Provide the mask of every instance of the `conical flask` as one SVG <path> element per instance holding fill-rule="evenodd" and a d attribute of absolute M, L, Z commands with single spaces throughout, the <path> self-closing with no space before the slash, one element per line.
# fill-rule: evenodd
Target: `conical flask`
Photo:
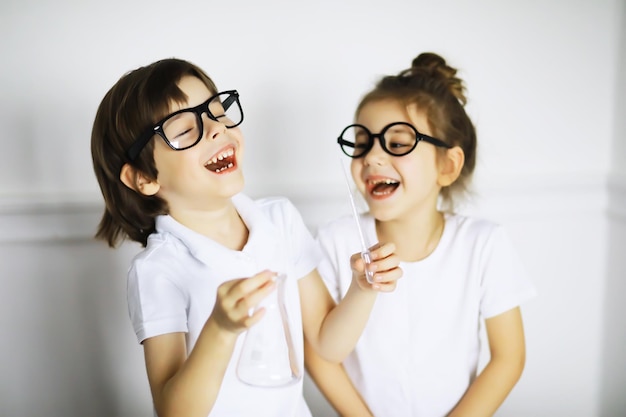
<path fill-rule="evenodd" d="M 285 274 L 279 274 L 276 279 L 276 289 L 259 304 L 266 309 L 265 315 L 259 322 L 247 330 L 237 366 L 237 374 L 240 380 L 250 385 L 264 387 L 277 387 L 291 384 L 300 380 L 302 375 L 295 350 L 284 301 L 285 295 Z"/>

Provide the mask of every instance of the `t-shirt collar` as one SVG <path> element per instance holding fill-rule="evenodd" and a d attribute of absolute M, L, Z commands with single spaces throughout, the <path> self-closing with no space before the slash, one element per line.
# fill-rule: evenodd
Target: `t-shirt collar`
<path fill-rule="evenodd" d="M 248 240 L 242 251 L 237 251 L 227 248 L 213 240 L 186 227 L 168 215 L 161 215 L 156 217 L 155 222 L 157 233 L 170 234 L 177 238 L 189 251 L 195 258 L 208 265 L 222 264 L 225 259 L 230 259 L 234 256 L 259 255 L 265 253 L 269 256 L 272 249 L 278 247 L 273 240 L 279 240 L 279 229 L 273 225 L 265 213 L 257 206 L 253 200 L 240 192 L 232 198 L 233 204 L 249 230 Z"/>

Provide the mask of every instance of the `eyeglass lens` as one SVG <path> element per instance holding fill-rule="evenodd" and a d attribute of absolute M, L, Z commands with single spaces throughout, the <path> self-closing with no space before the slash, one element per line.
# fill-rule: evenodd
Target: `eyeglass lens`
<path fill-rule="evenodd" d="M 211 99 L 208 103 L 204 103 L 200 108 L 193 109 L 175 114 L 163 123 L 163 132 L 165 137 L 172 147 L 179 149 L 183 149 L 193 146 L 201 137 L 203 130 L 201 114 L 208 109 L 209 117 L 222 123 L 228 128 L 236 126 L 242 121 L 242 111 L 238 101 L 233 93 L 224 92 L 219 94 Z"/>
<path fill-rule="evenodd" d="M 388 126 L 382 133 L 382 139 L 380 143 L 382 147 L 387 153 L 397 156 L 405 155 L 413 149 L 417 142 L 417 136 L 415 130 L 406 124 L 394 124 Z M 345 153 L 352 157 L 358 157 L 363 155 L 369 151 L 374 145 L 375 137 L 381 138 L 381 135 L 373 135 L 363 127 L 358 126 L 351 126 L 345 129 L 341 137 L 346 143 L 342 144 L 342 148 Z"/>

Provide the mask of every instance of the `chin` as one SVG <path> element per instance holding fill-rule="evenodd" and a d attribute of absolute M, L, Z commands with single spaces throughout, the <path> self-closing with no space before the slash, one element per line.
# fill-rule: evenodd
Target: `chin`
<path fill-rule="evenodd" d="M 392 221 L 397 220 L 402 217 L 403 213 L 399 212 L 396 205 L 386 207 L 370 207 L 369 212 L 377 221 L 384 222 Z"/>
<path fill-rule="evenodd" d="M 244 177 L 241 175 L 236 179 L 233 178 L 233 181 L 229 184 L 224 187 L 224 190 L 231 196 L 233 196 L 243 191 L 245 184 Z"/>

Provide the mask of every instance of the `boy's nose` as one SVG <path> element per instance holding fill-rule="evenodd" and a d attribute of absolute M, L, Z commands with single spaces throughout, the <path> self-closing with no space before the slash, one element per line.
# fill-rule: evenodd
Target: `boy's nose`
<path fill-rule="evenodd" d="M 202 119 L 204 134 L 205 138 L 215 140 L 218 136 L 226 131 L 226 127 L 223 123 L 214 120 L 208 117 L 206 113 L 202 114 Z"/>

